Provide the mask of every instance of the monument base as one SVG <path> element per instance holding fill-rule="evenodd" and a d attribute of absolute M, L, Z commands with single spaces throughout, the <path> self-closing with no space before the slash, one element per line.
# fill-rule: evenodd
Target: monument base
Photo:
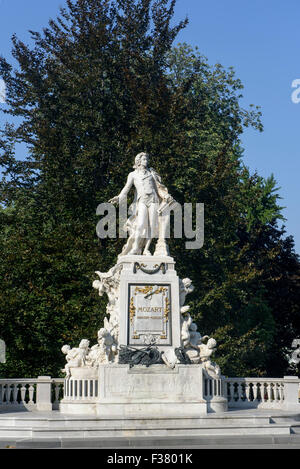
<path fill-rule="evenodd" d="M 112 364 L 99 366 L 98 379 L 93 376 L 88 379 L 86 367 L 80 378 L 80 369 L 76 370 L 75 375 L 66 380 L 65 391 L 65 396 L 60 405 L 60 412 L 67 414 L 75 414 L 96 415 L 101 417 L 136 418 L 195 417 L 212 412 L 223 412 L 227 410 L 227 399 L 222 397 L 221 386 L 221 380 L 209 378 L 202 365 L 177 365 L 174 369 L 170 369 L 163 365 L 153 365 L 148 368 L 144 366 L 135 366 L 131 369 L 128 365 Z"/>

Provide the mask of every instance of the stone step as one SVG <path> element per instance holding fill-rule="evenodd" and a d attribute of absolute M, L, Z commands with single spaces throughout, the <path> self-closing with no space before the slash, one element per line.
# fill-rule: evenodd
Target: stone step
<path fill-rule="evenodd" d="M 262 417 L 260 418 L 243 418 L 221 419 L 160 419 L 134 420 L 96 419 L 76 418 L 64 419 L 47 419 L 37 418 L 33 419 L 27 418 L 22 419 L 10 418 L 0 418 L 0 428 L 3 427 L 30 427 L 34 428 L 39 427 L 49 428 L 53 427 L 57 428 L 76 427 L 90 427 L 102 429 L 128 429 L 132 428 L 137 429 L 152 429 L 161 428 L 165 429 L 172 428 L 197 428 L 200 426 L 210 427 L 223 426 L 230 426 L 267 425 L 271 423 L 269 417 Z M 290 419 L 285 422 L 273 422 L 276 423 L 288 423 L 293 420 Z"/>
<path fill-rule="evenodd" d="M 152 453 L 157 453 L 157 449 L 165 449 L 184 450 L 197 448 L 202 449 L 280 449 L 300 449 L 300 435 L 247 435 L 238 436 L 216 436 L 184 437 L 163 437 L 157 438 L 153 437 L 145 438 L 141 437 L 131 438 L 111 438 L 101 439 L 97 438 L 79 439 L 38 439 L 26 438 L 18 440 L 0 440 L 0 449 L 9 446 L 22 449 L 105 449 L 113 451 L 121 449 L 144 449 L 153 450 Z"/>
<path fill-rule="evenodd" d="M 298 414 L 294 415 L 280 416 L 271 416 L 270 419 L 270 423 L 287 423 L 292 421 L 296 423 L 300 424 L 300 415 Z"/>
<path fill-rule="evenodd" d="M 196 428 L 175 428 L 135 428 L 132 426 L 125 428 L 101 428 L 90 425 L 86 427 L 80 426 L 54 427 L 8 427 L 0 426 L 0 438 L 24 438 L 24 437 L 53 439 L 54 438 L 65 438 L 69 439 L 74 438 L 82 439 L 99 437 L 101 439 L 117 437 L 121 437 L 125 438 L 132 437 L 173 437 L 178 437 L 220 435 L 228 436 L 239 435 L 287 435 L 291 434 L 291 424 L 279 424 L 259 425 L 255 424 L 241 425 L 219 425 L 212 426 L 203 425 Z"/>
<path fill-rule="evenodd" d="M 146 438 L 163 437 L 185 438 L 216 435 L 225 436 L 252 435 L 281 435 L 300 434 L 300 415 L 296 413 L 281 412 L 243 411 L 234 411 L 222 414 L 209 414 L 194 418 L 189 417 L 173 418 L 157 418 L 149 419 L 131 418 L 127 419 L 112 417 L 78 416 L 62 414 L 58 412 L 34 412 L 4 413 L 0 414 L 0 438 L 32 438 L 51 439 L 60 438 L 64 439 L 107 438 L 135 438 L 140 435 Z"/>
<path fill-rule="evenodd" d="M 143 428 L 141 429 L 150 428 L 197 428 L 202 426 L 209 427 L 233 425 L 240 426 L 278 424 L 285 424 L 300 423 L 300 414 L 294 413 L 269 414 L 267 413 L 245 413 L 230 412 L 222 414 L 209 414 L 194 418 L 188 417 L 175 417 L 143 419 L 139 418 L 109 417 L 78 415 L 79 416 L 61 414 L 58 412 L 45 413 L 41 412 L 21 412 L 19 413 L 0 413 L 0 427 L 44 427 L 49 428 L 53 427 L 60 428 L 80 426 L 80 428 L 92 426 L 100 429 L 115 428 Z"/>
<path fill-rule="evenodd" d="M 294 434 L 300 434 L 300 424 L 298 423 L 294 423 L 296 424 L 292 424 L 291 427 L 291 433 Z"/>

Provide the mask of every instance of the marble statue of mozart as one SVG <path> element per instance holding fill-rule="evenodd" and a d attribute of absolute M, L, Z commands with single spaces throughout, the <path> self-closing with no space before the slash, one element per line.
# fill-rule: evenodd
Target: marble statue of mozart
<path fill-rule="evenodd" d="M 161 183 L 161 179 L 154 169 L 149 167 L 149 154 L 142 152 L 137 155 L 135 159 L 134 171 L 128 175 L 127 182 L 120 194 L 109 201 L 111 203 L 121 203 L 127 196 L 133 185 L 135 189 L 134 201 L 129 209 L 129 217 L 124 227 L 129 233 L 129 238 L 122 251 L 121 256 L 128 255 L 140 255 L 151 256 L 150 247 L 151 243 L 154 238 L 159 238 L 156 248 L 155 254 L 159 254 L 168 255 L 168 249 L 163 234 L 162 225 L 164 221 L 163 213 L 166 208 L 171 206 L 175 202 L 173 198 L 168 192 L 167 188 Z"/>

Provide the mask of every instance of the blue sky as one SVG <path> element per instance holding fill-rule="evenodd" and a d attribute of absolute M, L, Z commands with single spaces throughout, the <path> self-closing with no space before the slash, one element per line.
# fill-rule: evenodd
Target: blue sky
<path fill-rule="evenodd" d="M 175 21 L 188 16 L 190 22 L 186 29 L 181 32 L 176 42 L 186 42 L 194 46 L 198 46 L 201 53 L 206 56 L 211 64 L 218 62 L 226 67 L 233 66 L 245 87 L 242 105 L 246 107 L 250 104 L 260 105 L 263 113 L 264 132 L 260 133 L 251 129 L 245 131 L 242 140 L 245 151 L 243 159 L 252 171 L 257 170 L 260 175 L 266 177 L 273 173 L 281 188 L 279 192 L 282 198 L 281 205 L 286 206 L 285 213 L 287 232 L 295 237 L 296 249 L 300 253 L 299 194 L 300 155 L 299 144 L 300 103 L 296 104 L 292 102 L 292 82 L 300 77 L 299 45 L 300 41 L 300 0 L 177 0 L 175 15 Z M 47 25 L 48 19 L 57 15 L 59 6 L 64 6 L 64 0 L 0 0 L 0 53 L 10 60 L 11 43 L 10 38 L 13 33 L 26 42 L 29 38 L 27 29 L 39 30 Z M 4 121 L 0 116 L 0 124 Z M 18 153 L 22 155 L 22 147 Z"/>

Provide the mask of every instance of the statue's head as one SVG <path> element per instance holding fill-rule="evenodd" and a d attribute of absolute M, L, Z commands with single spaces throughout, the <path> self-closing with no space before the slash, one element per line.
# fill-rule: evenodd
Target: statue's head
<path fill-rule="evenodd" d="M 142 152 L 143 153 L 139 153 L 135 158 L 135 163 L 133 167 L 135 168 L 133 169 L 137 169 L 142 166 L 146 166 L 147 167 L 149 163 L 150 158 L 148 153 Z"/>
<path fill-rule="evenodd" d="M 216 348 L 217 344 L 216 340 L 214 338 L 210 338 L 207 343 L 207 345 L 209 349 L 213 349 Z"/>
<path fill-rule="evenodd" d="M 70 350 L 70 346 L 68 345 L 64 345 L 61 350 L 63 354 L 67 354 L 66 355 L 68 354 Z"/>
<path fill-rule="evenodd" d="M 192 287 L 193 289 L 192 284 L 192 280 L 188 278 L 184 278 L 182 281 L 183 284 L 185 288 L 189 288 Z"/>
<path fill-rule="evenodd" d="M 81 349 L 86 349 L 88 348 L 90 343 L 89 344 L 89 340 L 85 339 L 84 339 L 80 342 L 79 347 Z"/>
<path fill-rule="evenodd" d="M 102 328 L 98 331 L 98 340 L 99 340 L 106 337 L 109 333 L 107 330 L 108 329 Z"/>

